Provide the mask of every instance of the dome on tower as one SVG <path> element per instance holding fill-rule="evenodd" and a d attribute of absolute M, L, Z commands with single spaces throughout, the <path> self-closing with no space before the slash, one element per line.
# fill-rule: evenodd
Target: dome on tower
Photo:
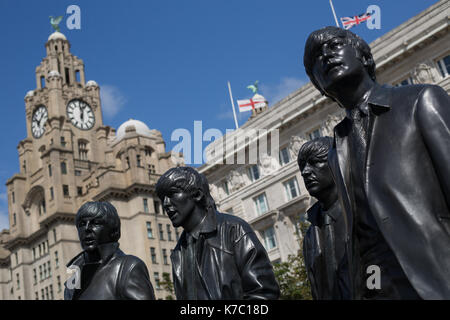
<path fill-rule="evenodd" d="M 56 40 L 60 39 L 63 40 L 67 40 L 64 34 L 61 33 L 57 31 L 53 33 L 49 36 L 48 41 L 52 40 Z"/>
<path fill-rule="evenodd" d="M 95 86 L 97 86 L 98 88 L 98 83 L 97 85 L 96 81 L 92 80 L 90 80 L 86 83 L 86 87 Z"/>
<path fill-rule="evenodd" d="M 135 130 L 137 134 L 144 136 L 150 137 L 154 136 L 152 132 L 144 122 L 137 120 L 131 119 L 127 121 L 120 125 L 116 133 L 116 141 L 122 140 L 128 130 L 129 132 L 130 128 L 131 130 Z"/>

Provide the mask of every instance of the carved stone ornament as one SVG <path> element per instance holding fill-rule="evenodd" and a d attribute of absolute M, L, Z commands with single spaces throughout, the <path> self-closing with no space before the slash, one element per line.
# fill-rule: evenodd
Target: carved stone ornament
<path fill-rule="evenodd" d="M 261 175 L 264 176 L 270 175 L 274 173 L 278 170 L 280 166 L 278 161 L 274 157 L 270 156 L 267 154 L 263 154 L 260 158 L 260 165 Z"/>
<path fill-rule="evenodd" d="M 434 83 L 435 81 L 433 74 L 432 68 L 427 64 L 425 63 L 421 63 L 416 66 L 416 67 L 414 71 L 414 79 L 417 83 L 421 84 L 428 83 Z"/>
<path fill-rule="evenodd" d="M 302 145 L 307 142 L 307 138 L 306 140 L 305 138 L 300 136 L 295 135 L 290 138 L 289 147 L 289 148 L 291 159 L 297 159 L 298 153 Z"/>
<path fill-rule="evenodd" d="M 334 133 L 334 127 L 342 120 L 344 116 L 342 115 L 328 115 L 328 116 L 324 123 L 322 128 L 323 130 L 324 135 L 333 137 Z"/>
<path fill-rule="evenodd" d="M 245 186 L 245 183 L 241 172 L 239 171 L 241 170 L 233 170 L 229 173 L 228 180 L 230 185 L 229 186 L 232 192 L 236 191 Z"/>

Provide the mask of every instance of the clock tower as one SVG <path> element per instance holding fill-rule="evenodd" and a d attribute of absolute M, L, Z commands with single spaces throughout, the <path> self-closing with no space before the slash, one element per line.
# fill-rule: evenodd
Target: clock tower
<path fill-rule="evenodd" d="M 119 127 L 118 131 L 103 124 L 101 108 L 100 89 L 95 81 L 85 81 L 85 70 L 83 61 L 70 52 L 70 43 L 61 32 L 53 32 L 45 45 L 47 55 L 36 69 L 36 89 L 28 92 L 25 97 L 26 130 L 28 135 L 18 145 L 20 172 L 12 176 L 7 182 L 10 228 L 0 233 L 0 299 L 33 299 L 46 300 L 63 298 L 64 282 L 70 277 L 64 265 L 81 250 L 74 220 L 78 208 L 87 201 L 109 201 L 117 208 L 122 224 L 122 236 L 119 242 L 123 251 L 137 256 L 147 263 L 153 286 L 157 289 L 164 272 L 171 273 L 170 262 L 168 258 L 178 236 L 178 230 L 173 229 L 167 216 L 163 215 L 161 206 L 154 192 L 154 185 L 161 174 L 173 166 L 169 152 L 165 152 L 165 144 L 159 131 L 149 129 L 144 123 L 137 120 L 129 120 Z M 155 290 L 156 298 L 164 298 L 167 293 L 162 290 Z"/>

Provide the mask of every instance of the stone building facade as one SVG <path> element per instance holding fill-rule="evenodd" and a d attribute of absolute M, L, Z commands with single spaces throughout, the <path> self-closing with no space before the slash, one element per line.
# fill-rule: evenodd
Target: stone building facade
<path fill-rule="evenodd" d="M 120 247 L 124 252 L 138 256 L 146 263 L 157 298 L 164 298 L 168 293 L 160 288 L 159 283 L 164 272 L 171 274 L 170 253 L 176 243 L 179 231 L 173 228 L 154 192 L 154 187 L 159 176 L 173 165 L 161 134 L 158 130 L 150 130 L 143 122 L 129 119 L 116 130 L 103 124 L 99 85 L 94 81 L 85 81 L 84 62 L 70 52 L 70 43 L 62 33 L 54 32 L 45 44 L 47 55 L 36 69 L 36 89 L 28 92 L 25 97 L 27 137 L 18 144 L 20 172 L 15 174 L 6 182 L 9 208 L 10 229 L 0 232 L 0 299 L 29 299 L 50 300 L 63 298 L 64 283 L 69 277 L 65 264 L 81 250 L 74 221 L 78 208 L 87 201 L 109 201 L 117 208 L 121 221 L 121 232 Z"/>
<path fill-rule="evenodd" d="M 309 82 L 268 109 L 255 114 L 240 128 L 215 141 L 207 147 L 211 151 L 217 149 L 217 154 L 224 150 L 223 155 L 200 167 L 199 171 L 206 174 L 214 198 L 220 211 L 232 213 L 244 219 L 253 226 L 267 250 L 272 262 L 286 261 L 288 255 L 297 253 L 299 249 L 298 236 L 298 220 L 304 218 L 304 212 L 316 201 L 308 195 L 296 161 L 299 148 L 305 142 L 317 136 L 333 136 L 333 128 L 344 116 L 343 110 L 334 102 L 320 94 Z M 450 0 L 441 0 L 430 7 L 374 41 L 370 44 L 377 67 L 377 82 L 395 85 L 405 85 L 415 83 L 432 83 L 443 87 L 446 91 L 450 93 L 450 34 L 449 30 L 450 8 Z M 241 151 L 245 150 L 246 161 L 257 146 L 251 139 L 237 144 L 236 148 L 226 151 L 228 143 L 243 136 L 251 136 L 250 130 L 268 130 L 261 138 L 253 137 L 260 144 L 264 142 L 270 145 L 271 141 L 267 136 L 279 136 L 277 152 L 260 153 L 256 163 L 240 163 L 227 164 L 226 159 L 237 159 Z"/>

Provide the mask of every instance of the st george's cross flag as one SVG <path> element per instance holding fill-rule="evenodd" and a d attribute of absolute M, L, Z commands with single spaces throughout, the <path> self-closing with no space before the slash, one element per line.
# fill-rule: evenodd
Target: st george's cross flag
<path fill-rule="evenodd" d="M 371 14 L 367 12 L 363 14 L 352 17 L 344 17 L 340 18 L 344 29 L 348 30 L 349 29 L 355 25 L 358 25 L 370 19 L 371 18 Z"/>
<path fill-rule="evenodd" d="M 264 97 L 254 97 L 254 98 L 243 100 L 237 100 L 239 107 L 239 111 L 242 112 L 249 111 L 256 108 L 261 108 L 265 106 L 266 104 Z"/>

